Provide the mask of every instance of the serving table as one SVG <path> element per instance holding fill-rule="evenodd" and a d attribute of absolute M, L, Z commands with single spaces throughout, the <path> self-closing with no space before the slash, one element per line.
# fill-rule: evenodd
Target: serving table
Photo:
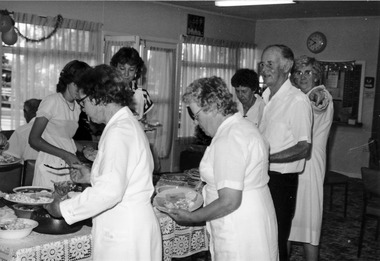
<path fill-rule="evenodd" d="M 11 240 L 0 239 L 0 261 L 8 260 L 17 261 L 65 261 L 92 260 L 92 244 L 91 227 L 83 226 L 78 232 L 64 235 L 55 235 L 41 234 L 33 231 L 30 235 L 23 239 Z M 178 224 L 166 214 L 154 208 L 155 213 L 159 222 L 161 228 L 163 252 L 163 261 L 169 261 L 173 258 L 181 258 L 190 256 L 194 254 L 208 250 L 208 238 L 205 225 L 182 226 Z M 167 184 L 160 182 L 161 186 Z"/>

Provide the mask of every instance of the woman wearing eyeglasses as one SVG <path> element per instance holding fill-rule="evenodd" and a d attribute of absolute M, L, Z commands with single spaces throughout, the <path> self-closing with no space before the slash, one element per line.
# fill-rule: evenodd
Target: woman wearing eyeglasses
<path fill-rule="evenodd" d="M 56 89 L 57 92 L 46 97 L 42 101 L 39 106 L 35 120 L 29 136 L 29 143 L 35 150 L 39 151 L 36 161 L 33 185 L 51 188 L 55 187 L 52 181 L 65 181 L 70 180 L 68 169 L 59 171 L 48 169 L 44 164 L 56 167 L 71 166 L 75 163 L 80 162 L 76 155 L 77 148 L 75 143 L 73 137 L 78 127 L 78 122 L 81 109 L 76 100 L 78 97 L 78 89 L 76 84 L 81 74 L 90 67 L 86 62 L 75 60 L 68 63 L 61 71 Z M 67 173 L 67 175 L 57 175 L 53 173 Z"/>
<path fill-rule="evenodd" d="M 310 159 L 306 161 L 304 170 L 299 176 L 299 182 L 297 196 L 295 215 L 292 221 L 291 232 L 289 238 L 289 247 L 291 241 L 302 242 L 304 247 L 305 255 L 307 261 L 318 261 L 318 249 L 321 229 L 323 209 L 323 186 L 325 174 L 326 158 L 326 146 L 329 133 L 333 118 L 333 102 L 330 94 L 323 85 L 319 85 L 322 78 L 322 67 L 318 61 L 313 58 L 305 56 L 300 56 L 295 62 L 291 77 L 296 87 L 309 96 L 313 108 L 313 112 L 312 149 Z M 315 93 L 322 93 L 324 98 L 319 105 L 313 102 Z"/>
<path fill-rule="evenodd" d="M 121 74 L 114 68 L 108 65 L 99 65 L 85 73 L 78 84 L 80 99 L 85 111 L 92 121 L 106 124 L 98 145 L 98 152 L 91 169 L 83 165 L 73 165 L 81 170 L 73 173 L 72 177 L 74 181 L 82 183 L 91 183 L 91 187 L 86 188 L 80 195 L 62 202 L 58 199 L 44 207 L 55 217 L 63 216 L 66 222 L 70 224 L 93 217 L 93 228 L 92 232 L 94 245 L 93 254 L 94 261 L 117 261 L 121 260 L 142 261 L 160 261 L 162 257 L 162 244 L 160 227 L 151 203 L 151 197 L 154 191 L 152 179 L 153 159 L 150 151 L 148 139 L 136 118 L 128 107 L 133 101 L 133 93 L 126 86 Z"/>
<path fill-rule="evenodd" d="M 212 260 L 224 261 L 278 260 L 277 231 L 277 223 L 272 198 L 267 184 L 269 180 L 268 171 L 268 146 L 261 135 L 258 129 L 238 112 L 236 104 L 224 81 L 220 77 L 203 78 L 196 80 L 186 88 L 182 99 L 190 108 L 195 120 L 206 134 L 213 138 L 210 145 L 206 150 L 199 167 L 201 177 L 206 184 L 203 190 L 204 207 L 193 212 L 177 209 L 170 209 L 168 213 L 172 218 L 179 222 L 206 222 L 208 231 L 210 235 L 210 249 Z"/>

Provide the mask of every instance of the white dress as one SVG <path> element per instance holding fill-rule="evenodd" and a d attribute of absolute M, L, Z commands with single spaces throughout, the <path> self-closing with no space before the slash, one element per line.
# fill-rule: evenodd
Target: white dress
<path fill-rule="evenodd" d="M 297 194 L 296 208 L 295 215 L 292 222 L 291 232 L 289 238 L 290 241 L 309 243 L 313 245 L 319 245 L 320 234 L 321 230 L 323 210 L 323 186 L 325 174 L 326 158 L 326 146 L 329 133 L 333 118 L 333 103 L 331 95 L 325 90 L 326 97 L 324 103 L 321 107 L 316 107 L 312 102 L 314 120 L 312 138 L 312 149 L 311 158 L 306 162 L 304 171 L 299 176 L 299 182 Z M 324 88 L 324 86 L 319 86 L 313 88 L 309 93 L 316 88 Z"/>
<path fill-rule="evenodd" d="M 78 127 L 78 123 L 80 111 L 80 106 L 74 101 L 75 106 L 70 103 L 68 104 L 61 93 L 54 93 L 43 99 L 39 106 L 36 117 L 46 117 L 49 121 L 41 137 L 49 143 L 55 146 L 75 154 L 77 150 L 75 143 L 72 137 L 74 136 Z M 54 175 L 53 173 L 68 173 L 68 170 L 62 170 L 58 171 L 47 168 L 44 164 L 56 167 L 60 167 L 67 166 L 66 162 L 62 159 L 51 154 L 40 151 L 37 156 L 33 182 L 33 186 L 41 186 L 53 188 L 53 184 L 52 181 L 63 181 L 70 180 L 70 175 Z M 69 109 L 69 106 L 74 109 L 73 111 Z"/>
<path fill-rule="evenodd" d="M 93 251 L 94 261 L 136 260 L 145 260 L 154 261 L 162 259 L 162 243 L 160 227 L 150 200 L 154 190 L 152 179 L 153 161 L 148 142 L 143 130 L 131 111 L 126 106 L 117 112 L 106 125 L 99 142 L 99 149 L 91 171 L 91 187 L 87 188 L 77 197 L 61 202 L 60 208 L 65 221 L 70 224 L 92 217 L 93 221 L 92 233 L 94 246 Z"/>
<path fill-rule="evenodd" d="M 210 235 L 210 249 L 212 260 L 227 261 L 278 260 L 277 233 L 277 223 L 272 198 L 267 184 L 269 179 L 268 172 L 268 147 L 258 130 L 252 123 L 244 119 L 239 112 L 224 121 L 218 129 L 209 147 L 207 148 L 200 164 L 200 172 L 202 179 L 207 183 L 202 191 L 206 206 L 218 198 L 217 190 L 227 187 L 233 189 L 242 190 L 242 199 L 241 206 L 232 213 L 220 218 L 207 222 L 207 228 Z"/>

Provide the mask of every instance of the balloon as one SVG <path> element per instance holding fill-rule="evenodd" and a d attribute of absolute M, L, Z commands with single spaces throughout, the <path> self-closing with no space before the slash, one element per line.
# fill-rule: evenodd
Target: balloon
<path fill-rule="evenodd" d="M 0 18 L 0 31 L 3 33 L 8 32 L 11 28 L 13 26 L 13 22 L 12 18 L 8 15 L 2 15 Z"/>
<path fill-rule="evenodd" d="M 10 30 L 8 32 L 2 33 L 2 35 L 1 37 L 3 42 L 8 45 L 12 45 L 16 43 L 18 38 L 18 37 L 15 30 L 13 26 L 12 26 Z"/>

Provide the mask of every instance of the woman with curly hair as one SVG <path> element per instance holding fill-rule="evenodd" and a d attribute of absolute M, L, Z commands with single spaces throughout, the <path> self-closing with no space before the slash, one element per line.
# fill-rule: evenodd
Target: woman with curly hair
<path fill-rule="evenodd" d="M 225 261 L 237 260 L 241 261 L 262 260 L 278 260 L 277 233 L 277 223 L 272 198 L 267 184 L 269 179 L 268 172 L 268 146 L 262 137 L 258 129 L 238 112 L 236 104 L 224 81 L 220 77 L 203 78 L 196 80 L 187 87 L 182 99 L 187 104 L 194 115 L 194 119 L 200 126 L 205 133 L 213 138 L 201 161 L 199 169 L 202 180 L 206 182 L 203 191 L 204 207 L 193 212 L 177 209 L 168 209 L 168 214 L 178 222 L 206 222 L 210 237 L 210 249 L 212 260 Z"/>
<path fill-rule="evenodd" d="M 84 165 L 73 165 L 79 169 L 71 174 L 73 181 L 80 183 L 91 183 L 91 187 L 86 188 L 80 195 L 62 202 L 58 199 L 44 207 L 55 217 L 63 217 L 68 224 L 72 224 L 93 217 L 93 228 L 92 232 L 94 245 L 94 260 L 104 261 L 125 260 L 162 260 L 162 244 L 160 227 L 151 203 L 151 197 L 154 191 L 152 179 L 153 160 L 148 141 L 141 126 L 128 107 L 133 101 L 133 92 L 126 88 L 126 83 L 119 71 L 109 65 L 99 65 L 85 73 L 78 84 L 80 98 L 79 102 L 93 122 L 106 124 L 98 145 L 98 152 L 91 169 Z"/>

